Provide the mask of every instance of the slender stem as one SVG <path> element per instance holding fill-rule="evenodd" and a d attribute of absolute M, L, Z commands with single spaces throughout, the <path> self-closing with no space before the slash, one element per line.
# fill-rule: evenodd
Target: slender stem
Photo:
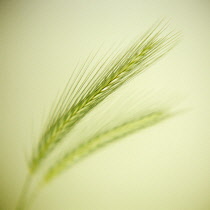
<path fill-rule="evenodd" d="M 31 193 L 27 200 L 26 199 L 27 203 L 25 205 L 25 210 L 29 210 L 31 206 L 34 202 L 36 200 L 37 196 L 42 188 L 41 186 L 37 186 Z"/>
<path fill-rule="evenodd" d="M 28 174 L 26 177 L 25 181 L 23 185 L 22 190 L 20 194 L 20 196 L 17 203 L 16 210 L 24 210 L 26 209 L 27 199 L 30 187 L 32 176 L 31 178 L 31 174 Z"/>

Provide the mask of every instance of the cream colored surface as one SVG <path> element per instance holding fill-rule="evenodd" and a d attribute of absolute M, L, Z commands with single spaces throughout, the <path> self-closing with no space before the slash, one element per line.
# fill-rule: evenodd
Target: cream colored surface
<path fill-rule="evenodd" d="M 61 176 L 40 194 L 32 209 L 37 210 L 166 210 L 210 210 L 210 128 L 210 72 L 209 68 L 210 44 L 209 40 L 210 4 L 208 0 L 161 0 L 157 1 L 125 0 L 92 0 L 76 1 L 52 0 L 38 1 L 32 0 L 14 1 L 0 1 L 0 56 L 1 119 L 0 162 L 0 210 L 13 210 L 26 172 L 25 150 L 29 154 L 34 141 L 39 137 L 43 120 L 56 95 L 63 87 L 69 75 L 80 58 L 84 60 L 91 51 L 97 49 L 103 44 L 106 50 L 124 40 L 128 42 L 140 34 L 144 33 L 154 22 L 163 17 L 170 18 L 171 27 L 182 31 L 183 37 L 181 43 L 163 59 L 146 72 L 136 79 L 120 92 L 122 96 L 126 98 L 126 94 L 132 94 L 134 90 L 138 92 L 143 90 L 156 91 L 155 97 L 157 101 L 165 99 L 176 101 L 173 97 L 178 96 L 182 98 L 181 108 L 189 108 L 188 112 L 154 127 L 131 136 L 104 149 L 89 157 Z"/>

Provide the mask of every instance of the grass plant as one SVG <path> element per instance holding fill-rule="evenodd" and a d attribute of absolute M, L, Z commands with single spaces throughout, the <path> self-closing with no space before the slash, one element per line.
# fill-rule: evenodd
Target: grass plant
<path fill-rule="evenodd" d="M 67 138 L 72 129 L 91 111 L 99 104 L 120 87 L 133 78 L 141 73 L 164 55 L 176 45 L 179 38 L 179 33 L 165 33 L 167 26 L 161 22 L 152 27 L 144 36 L 136 40 L 132 45 L 122 52 L 117 54 L 112 54 L 102 59 L 88 71 L 91 63 L 92 59 L 87 60 L 82 69 L 76 69 L 65 88 L 58 101 L 51 110 L 47 124 L 39 141 L 37 147 L 33 149 L 32 155 L 29 164 L 29 173 L 17 206 L 16 210 L 24 210 L 28 209 L 32 199 L 35 195 L 36 189 L 40 189 L 76 162 L 109 143 L 113 142 L 142 129 L 152 126 L 171 116 L 170 110 L 158 107 L 149 112 L 145 111 L 142 115 L 128 121 L 122 122 L 117 126 L 97 133 L 74 148 L 66 151 L 57 159 L 51 164 L 49 163 L 43 164 L 52 153 L 59 149 L 59 145 L 66 141 L 73 141 L 74 139 Z M 33 178 L 43 169 L 43 173 L 41 178 L 35 187 L 31 185 Z M 44 172 L 43 167 L 47 167 Z"/>

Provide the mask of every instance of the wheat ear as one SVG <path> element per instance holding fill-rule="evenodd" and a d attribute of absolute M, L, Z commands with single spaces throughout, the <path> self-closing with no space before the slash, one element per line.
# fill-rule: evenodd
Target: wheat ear
<path fill-rule="evenodd" d="M 50 168 L 45 175 L 42 181 L 42 185 L 47 183 L 78 161 L 95 151 L 104 146 L 119 139 L 121 139 L 126 136 L 142 129 L 144 129 L 156 124 L 172 115 L 166 110 L 156 110 L 152 112 L 150 112 L 130 121 L 122 124 L 112 129 L 110 129 L 102 133 L 100 133 L 94 136 L 71 151 L 68 152 L 64 155 L 54 164 Z"/>
<path fill-rule="evenodd" d="M 144 70 L 170 50 L 177 42 L 179 35 L 171 33 L 164 35 L 162 34 L 165 30 L 165 26 L 161 27 L 157 25 L 150 30 L 140 39 L 135 42 L 124 54 L 119 56 L 110 64 L 103 66 L 103 64 L 97 66 L 94 72 L 101 72 L 93 82 L 87 84 L 84 82 L 80 85 L 84 90 L 80 97 L 77 94 L 72 103 L 72 97 L 69 96 L 69 90 L 62 101 L 57 107 L 55 113 L 49 123 L 39 142 L 38 148 L 35 151 L 30 162 L 30 169 L 31 173 L 35 172 L 42 162 L 56 147 L 58 143 L 62 142 L 67 133 L 90 111 L 103 100 L 126 82 Z M 73 90 L 71 96 L 77 92 Z M 94 77 L 94 74 L 88 77 Z"/>

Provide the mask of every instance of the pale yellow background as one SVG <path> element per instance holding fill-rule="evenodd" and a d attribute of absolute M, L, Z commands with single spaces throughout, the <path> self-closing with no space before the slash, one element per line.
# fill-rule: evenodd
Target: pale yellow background
<path fill-rule="evenodd" d="M 0 0 L 0 86 L 1 90 L 0 105 L 1 130 L 0 147 L 0 210 L 13 210 L 22 185 L 26 171 L 25 151 L 30 151 L 32 144 L 40 134 L 43 120 L 58 91 L 61 90 L 69 74 L 79 59 L 83 60 L 93 50 L 98 49 L 103 43 L 106 49 L 123 41 L 128 42 L 149 28 L 154 22 L 163 17 L 171 19 L 170 25 L 174 28 L 182 31 L 183 37 L 181 43 L 172 52 L 137 79 L 127 87 L 132 94 L 133 89 L 163 90 L 155 95 L 156 100 L 164 98 L 161 93 L 167 93 L 171 98 L 164 97 L 173 101 L 175 96 L 179 96 L 181 100 L 181 107 L 190 109 L 186 113 L 157 126 L 134 135 L 108 147 L 91 156 L 61 176 L 40 194 L 38 200 L 34 203 L 33 210 L 210 210 L 210 71 L 209 67 L 210 45 L 210 2 L 206 0 L 85 0 L 22 0 Z M 124 98 L 128 90 L 124 88 Z"/>

